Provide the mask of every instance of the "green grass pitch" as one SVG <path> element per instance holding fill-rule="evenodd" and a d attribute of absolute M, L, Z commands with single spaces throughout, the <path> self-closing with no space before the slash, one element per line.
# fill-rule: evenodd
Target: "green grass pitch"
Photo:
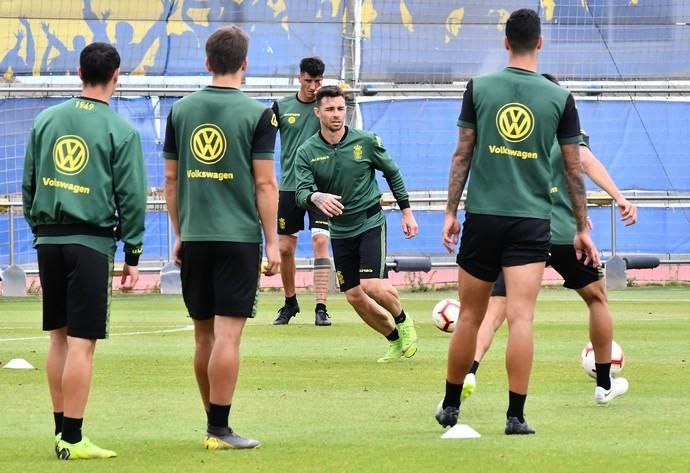
<path fill-rule="evenodd" d="M 419 352 L 413 359 L 382 366 L 374 362 L 386 349 L 386 343 L 359 320 L 340 295 L 333 295 L 329 304 L 334 326 L 314 327 L 311 294 L 300 295 L 302 312 L 289 326 L 275 327 L 269 325 L 283 299 L 276 293 L 261 294 L 258 318 L 249 322 L 244 332 L 240 378 L 230 422 L 239 433 L 261 439 L 263 447 L 255 451 L 206 452 L 201 445 L 205 422 L 192 371 L 193 336 L 180 297 L 154 295 L 114 297 L 111 318 L 111 338 L 97 345 L 94 381 L 83 431 L 96 443 L 119 452 L 117 459 L 57 465 L 52 448 L 52 417 L 44 367 L 47 339 L 40 329 L 40 301 L 36 298 L 16 299 L 0 298 L 0 361 L 24 357 L 38 368 L 34 371 L 0 369 L 0 472 L 94 471 L 105 472 L 458 472 L 526 471 L 535 472 L 688 472 L 690 445 L 690 287 L 633 288 L 610 292 L 616 339 L 625 350 L 626 364 L 623 373 L 630 381 L 630 392 L 604 409 L 593 404 L 594 383 L 579 366 L 579 354 L 587 339 L 587 311 L 574 292 L 546 288 L 540 295 L 535 326 L 536 351 L 526 416 L 538 434 L 527 437 L 508 437 L 503 434 L 507 395 L 503 356 L 507 329 L 501 329 L 478 374 L 478 391 L 462 406 L 461 419 L 483 434 L 479 440 L 440 440 L 442 431 L 432 416 L 443 393 L 448 335 L 436 329 L 429 314 L 439 299 L 455 296 L 452 292 L 401 293 L 407 311 L 415 317 L 420 337 Z"/>

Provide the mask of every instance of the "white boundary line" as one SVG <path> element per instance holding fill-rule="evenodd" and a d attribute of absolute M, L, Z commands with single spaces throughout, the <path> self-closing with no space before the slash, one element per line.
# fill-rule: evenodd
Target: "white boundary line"
<path fill-rule="evenodd" d="M 187 326 L 151 331 L 138 331 L 132 332 L 114 333 L 109 335 L 110 337 L 123 336 L 133 336 L 140 335 L 159 334 L 170 333 L 188 331 L 193 331 L 193 325 L 187 325 Z M 47 336 L 34 336 L 30 337 L 6 338 L 0 338 L 0 343 L 7 342 L 19 341 L 42 340 L 46 340 L 50 338 Z"/>

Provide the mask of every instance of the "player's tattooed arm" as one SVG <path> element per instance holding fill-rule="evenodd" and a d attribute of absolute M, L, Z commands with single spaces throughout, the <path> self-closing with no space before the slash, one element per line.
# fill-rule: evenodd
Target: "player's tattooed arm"
<path fill-rule="evenodd" d="M 458 142 L 455 150 L 453 154 L 449 176 L 448 195 L 446 213 L 456 214 L 466 182 L 468 177 L 476 139 L 476 130 L 469 128 L 460 128 Z"/>
<path fill-rule="evenodd" d="M 582 166 L 580 161 L 579 152 L 580 147 L 577 143 L 561 145 L 562 154 L 569 194 L 572 205 L 578 231 L 582 231 L 587 230 L 587 211 L 586 190 L 582 172 Z"/>

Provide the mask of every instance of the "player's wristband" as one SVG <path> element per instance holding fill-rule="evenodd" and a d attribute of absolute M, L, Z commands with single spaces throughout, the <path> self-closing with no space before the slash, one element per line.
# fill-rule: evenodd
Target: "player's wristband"
<path fill-rule="evenodd" d="M 397 203 L 400 210 L 404 210 L 405 209 L 410 208 L 410 204 L 409 199 L 404 199 L 402 200 L 398 200 Z"/>

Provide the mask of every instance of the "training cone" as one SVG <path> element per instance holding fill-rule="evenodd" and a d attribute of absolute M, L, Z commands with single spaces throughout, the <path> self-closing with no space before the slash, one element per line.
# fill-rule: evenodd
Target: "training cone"
<path fill-rule="evenodd" d="M 3 366 L 3 368 L 10 369 L 24 369 L 31 370 L 35 369 L 33 365 L 27 361 L 23 359 L 19 358 L 13 358 L 8 363 Z"/>
<path fill-rule="evenodd" d="M 459 424 L 454 426 L 446 432 L 440 437 L 443 439 L 463 439 L 480 438 L 481 436 L 478 432 L 468 425 L 464 424 Z"/>

